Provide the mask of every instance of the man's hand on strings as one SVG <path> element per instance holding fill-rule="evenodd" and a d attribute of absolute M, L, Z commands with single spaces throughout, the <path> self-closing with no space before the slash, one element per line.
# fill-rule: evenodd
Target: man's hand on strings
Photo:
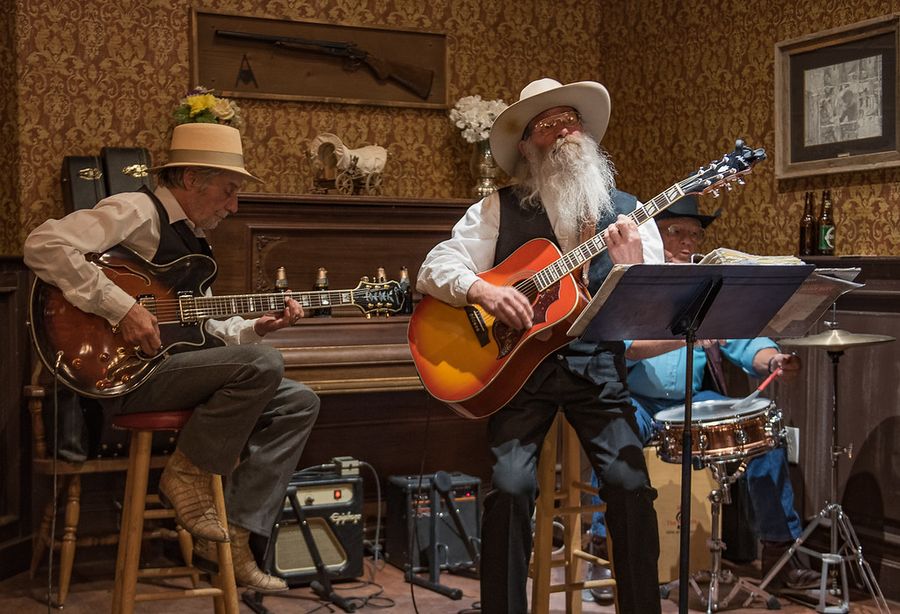
<path fill-rule="evenodd" d="M 644 262 L 642 244 L 637 224 L 630 218 L 620 214 L 615 222 L 606 228 L 601 234 L 607 245 L 610 257 L 614 264 L 635 264 Z"/>
<path fill-rule="evenodd" d="M 530 329 L 533 324 L 533 310 L 531 304 L 526 296 L 513 287 L 509 286 L 499 286 L 479 279 L 468 289 L 467 300 L 471 303 L 481 305 L 485 310 L 506 325 L 518 330 Z"/>

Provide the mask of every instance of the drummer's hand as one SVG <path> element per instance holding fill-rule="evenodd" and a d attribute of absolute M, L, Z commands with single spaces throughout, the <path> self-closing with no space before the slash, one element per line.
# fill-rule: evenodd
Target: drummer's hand
<path fill-rule="evenodd" d="M 798 374 L 802 365 L 801 359 L 795 354 L 789 354 L 779 353 L 771 357 L 769 365 L 772 372 L 781 367 L 783 379 L 794 379 Z"/>

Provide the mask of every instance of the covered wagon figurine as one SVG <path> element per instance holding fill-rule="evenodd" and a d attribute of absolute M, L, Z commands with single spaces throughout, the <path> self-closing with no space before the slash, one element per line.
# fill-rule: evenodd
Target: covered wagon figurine
<path fill-rule="evenodd" d="M 329 133 L 321 133 L 310 143 L 309 153 L 314 169 L 314 192 L 327 193 L 330 188 L 336 189 L 338 193 L 346 195 L 364 193 L 368 195 L 377 195 L 381 194 L 382 172 L 386 163 L 387 153 L 386 149 L 377 145 L 369 145 L 350 150 L 336 135 Z"/>

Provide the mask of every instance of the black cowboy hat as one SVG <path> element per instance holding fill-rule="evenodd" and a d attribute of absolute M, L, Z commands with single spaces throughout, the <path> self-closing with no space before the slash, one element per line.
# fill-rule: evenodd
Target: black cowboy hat
<path fill-rule="evenodd" d="M 721 208 L 711 215 L 703 215 L 698 213 L 698 198 L 694 195 L 686 195 L 658 214 L 655 218 L 660 219 L 683 217 L 689 217 L 698 220 L 704 229 L 708 226 L 720 216 Z"/>

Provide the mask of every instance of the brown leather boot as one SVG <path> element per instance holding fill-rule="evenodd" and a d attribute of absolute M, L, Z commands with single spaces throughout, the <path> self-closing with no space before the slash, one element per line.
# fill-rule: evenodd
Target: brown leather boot
<path fill-rule="evenodd" d="M 229 531 L 231 539 L 232 558 L 236 583 L 260 593 L 274 593 L 287 591 L 289 588 L 284 580 L 278 577 L 266 574 L 257 566 L 255 558 L 249 546 L 250 531 L 229 523 Z M 214 543 L 203 539 L 197 539 L 194 545 L 195 565 L 199 568 L 214 572 L 218 572 L 217 557 L 217 549 Z"/>
<path fill-rule="evenodd" d="M 160 479 L 159 488 L 160 499 L 166 505 L 174 509 L 177 522 L 194 536 L 218 542 L 228 542 L 229 538 L 227 530 L 222 526 L 217 515 L 212 494 L 211 474 L 196 467 L 177 447 L 166 465 Z"/>

